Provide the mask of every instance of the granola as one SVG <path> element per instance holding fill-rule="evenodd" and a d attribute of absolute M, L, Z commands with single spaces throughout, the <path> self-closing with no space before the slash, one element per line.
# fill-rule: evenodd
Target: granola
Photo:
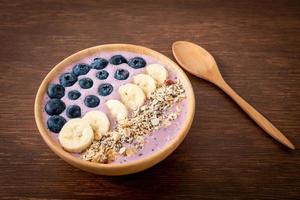
<path fill-rule="evenodd" d="M 174 82 L 171 80 L 167 80 L 162 86 L 152 93 L 149 100 L 143 106 L 132 112 L 128 118 L 116 124 L 115 128 L 111 131 L 103 135 L 101 139 L 97 141 L 95 140 L 88 149 L 81 154 L 82 159 L 93 162 L 106 163 L 110 163 L 114 161 L 117 155 L 130 156 L 134 154 L 145 145 L 145 137 L 149 135 L 152 131 L 158 130 L 162 127 L 166 127 L 170 125 L 172 121 L 176 119 L 180 113 L 180 108 L 178 104 L 180 102 L 185 98 L 186 98 L 185 91 L 182 85 L 178 79 Z M 175 112 L 170 108 L 175 105 Z"/>

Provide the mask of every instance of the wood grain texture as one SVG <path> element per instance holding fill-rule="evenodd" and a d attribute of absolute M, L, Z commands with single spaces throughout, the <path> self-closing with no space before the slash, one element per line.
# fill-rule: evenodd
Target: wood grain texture
<path fill-rule="evenodd" d="M 300 1 L 224 1 L 219 0 L 179 1 L 117 1 L 113 0 L 101 1 L 6 1 L 0 0 L 0 71 L 0 199 L 90 199 L 102 197 L 102 199 L 286 199 L 299 199 L 300 193 L 300 123 L 300 5 Z M 211 84 L 190 75 L 196 96 L 196 110 L 194 123 L 187 137 L 180 147 L 163 162 L 148 170 L 134 175 L 119 177 L 106 177 L 89 174 L 72 167 L 67 164 L 50 151 L 39 135 L 34 121 L 33 106 L 35 96 L 38 86 L 51 68 L 68 55 L 85 48 L 106 43 L 129 43 L 142 45 L 161 52 L 172 58 L 171 45 L 175 40 L 186 40 L 198 43 L 213 54 L 226 81 L 243 97 L 269 119 L 294 142 L 297 149 L 292 152 L 273 141 L 258 127 L 221 91 Z"/>

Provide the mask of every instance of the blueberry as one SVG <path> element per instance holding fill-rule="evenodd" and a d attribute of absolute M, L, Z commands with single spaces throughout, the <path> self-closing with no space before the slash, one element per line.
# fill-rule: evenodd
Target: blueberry
<path fill-rule="evenodd" d="M 87 64 L 82 63 L 78 63 L 80 64 L 76 64 L 73 68 L 72 71 L 75 76 L 78 76 L 87 74 L 91 68 L 91 66 Z"/>
<path fill-rule="evenodd" d="M 81 95 L 82 94 L 78 91 L 76 90 L 71 90 L 70 92 L 69 90 L 68 97 L 70 100 L 74 100 L 78 99 Z"/>
<path fill-rule="evenodd" d="M 93 82 L 92 79 L 88 78 L 84 78 L 80 80 L 79 79 L 79 84 L 81 88 L 86 89 L 90 88 L 93 86 Z"/>
<path fill-rule="evenodd" d="M 72 73 L 65 73 L 61 75 L 59 79 L 60 84 L 65 87 L 68 87 L 74 85 L 74 84 L 77 80 L 77 77 Z"/>
<path fill-rule="evenodd" d="M 142 68 L 146 66 L 146 62 L 143 58 L 139 57 L 135 57 L 131 59 L 130 59 L 128 63 L 129 66 L 135 69 Z"/>
<path fill-rule="evenodd" d="M 123 63 L 127 63 L 127 60 L 121 55 L 115 55 L 111 57 L 109 61 L 111 64 L 115 65 L 119 65 Z"/>
<path fill-rule="evenodd" d="M 58 84 L 49 84 L 48 88 L 47 93 L 50 98 L 58 98 L 58 99 L 62 98 L 65 94 L 65 89 L 62 85 Z"/>
<path fill-rule="evenodd" d="M 81 108 L 77 105 L 71 105 L 67 107 L 66 114 L 69 118 L 76 118 L 81 117 Z"/>
<path fill-rule="evenodd" d="M 55 133 L 59 133 L 62 128 L 66 122 L 65 118 L 62 117 L 57 115 L 53 115 L 55 116 L 51 116 L 47 121 L 47 125 L 49 130 Z"/>
<path fill-rule="evenodd" d="M 96 77 L 101 80 L 103 80 L 108 79 L 106 78 L 110 75 L 109 74 L 106 70 L 100 70 L 102 71 L 98 71 L 96 74 Z"/>
<path fill-rule="evenodd" d="M 97 69 L 98 70 L 103 69 L 108 65 L 108 61 L 106 59 L 100 58 L 95 58 L 91 64 L 91 66 L 93 69 Z"/>
<path fill-rule="evenodd" d="M 99 95 L 103 96 L 107 96 L 112 93 L 113 89 L 113 86 L 111 84 L 107 83 L 104 83 L 100 85 L 98 89 L 98 91 Z"/>
<path fill-rule="evenodd" d="M 93 108 L 98 106 L 100 102 L 100 100 L 97 96 L 93 95 L 88 95 L 84 100 L 85 105 L 88 107 Z"/>
<path fill-rule="evenodd" d="M 58 115 L 62 113 L 65 109 L 65 103 L 59 99 L 51 99 L 46 103 L 45 108 L 44 108 L 47 113 L 47 114 L 52 115 Z"/>
<path fill-rule="evenodd" d="M 120 80 L 124 80 L 128 78 L 129 76 L 129 71 L 125 69 L 117 69 L 114 75 L 115 79 Z"/>

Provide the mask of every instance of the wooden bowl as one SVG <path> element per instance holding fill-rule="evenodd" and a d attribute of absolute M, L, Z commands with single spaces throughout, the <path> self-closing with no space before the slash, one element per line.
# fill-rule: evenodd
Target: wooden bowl
<path fill-rule="evenodd" d="M 195 109 L 195 99 L 193 90 L 190 81 L 184 72 L 180 67 L 167 57 L 153 50 L 140 46 L 125 44 L 107 44 L 89 48 L 76 53 L 68 57 L 58 64 L 50 71 L 41 84 L 39 88 L 36 96 L 34 109 L 36 124 L 43 139 L 50 148 L 53 151 L 61 158 L 70 164 L 81 169 L 92 173 L 104 175 L 123 175 L 138 172 L 146 169 L 156 164 L 164 159 L 174 151 L 183 140 L 187 134 L 189 130 L 193 120 Z M 186 91 L 188 107 L 187 116 L 180 130 L 174 138 L 161 149 L 146 157 L 126 163 L 118 164 L 104 164 L 88 162 L 75 157 L 63 149 L 58 142 L 52 138 L 43 121 L 43 117 L 42 113 L 43 107 L 43 98 L 47 90 L 48 85 L 54 77 L 62 71 L 65 67 L 86 57 L 101 52 L 106 52 L 109 51 L 125 51 L 147 55 L 159 61 L 164 65 L 172 69 L 183 84 Z"/>

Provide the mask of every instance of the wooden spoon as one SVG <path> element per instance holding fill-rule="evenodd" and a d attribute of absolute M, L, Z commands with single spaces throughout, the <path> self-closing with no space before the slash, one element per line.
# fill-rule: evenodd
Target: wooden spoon
<path fill-rule="evenodd" d="M 295 146 L 268 120 L 254 108 L 238 95 L 224 80 L 212 55 L 204 49 L 196 44 L 184 41 L 178 41 L 172 44 L 172 48 L 173 54 L 178 63 L 185 69 L 192 74 L 200 78 L 202 78 L 212 83 L 213 83 L 221 89 L 227 94 L 247 113 L 262 129 L 279 142 L 283 144 L 291 149 L 295 149 Z"/>

